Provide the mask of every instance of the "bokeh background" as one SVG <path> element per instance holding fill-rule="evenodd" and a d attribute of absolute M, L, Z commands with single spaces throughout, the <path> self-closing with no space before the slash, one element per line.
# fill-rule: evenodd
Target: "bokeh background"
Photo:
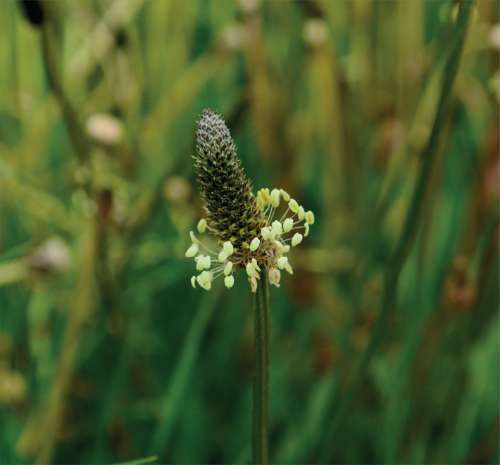
<path fill-rule="evenodd" d="M 209 293 L 189 287 L 193 264 L 184 257 L 189 232 L 203 212 L 191 167 L 196 120 L 205 106 L 222 113 L 233 133 L 242 161 L 255 187 L 283 186 L 316 215 L 317 221 L 303 246 L 291 256 L 296 273 L 272 292 L 271 461 L 283 463 L 499 463 L 498 262 L 499 128 L 498 122 L 500 29 L 497 0 L 477 0 L 471 12 L 463 51 L 448 105 L 436 119 L 451 56 L 462 33 L 454 1 L 110 0 L 23 2 L 3 0 L 0 17 L 0 368 L 0 463 L 117 463 L 155 456 L 160 463 L 249 463 L 250 457 L 252 354 L 252 301 L 244 275 L 230 292 L 217 287 Z M 414 195 L 424 161 L 432 157 L 423 195 Z M 438 141 L 428 151 L 431 128 L 439 119 Z M 412 200 L 419 205 L 418 216 L 407 215 Z M 400 264 L 393 254 L 403 242 L 405 250 Z M 412 234 L 403 238 L 407 222 Z"/>

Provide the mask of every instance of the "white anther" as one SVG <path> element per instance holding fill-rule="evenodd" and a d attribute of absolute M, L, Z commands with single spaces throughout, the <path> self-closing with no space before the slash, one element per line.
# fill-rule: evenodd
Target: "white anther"
<path fill-rule="evenodd" d="M 200 234 L 203 234 L 206 230 L 207 226 L 207 222 L 206 219 L 203 218 L 199 220 L 199 221 L 197 224 L 197 229 Z"/>
<path fill-rule="evenodd" d="M 249 278 L 253 278 L 257 279 L 258 277 L 258 273 L 254 266 L 252 262 L 248 262 L 246 265 L 246 272 L 249 277 Z"/>
<path fill-rule="evenodd" d="M 285 267 L 289 262 L 288 263 L 288 258 L 284 256 L 278 258 L 277 263 L 279 269 L 284 269 Z"/>
<path fill-rule="evenodd" d="M 282 197 L 285 202 L 289 202 L 290 200 L 290 195 L 284 189 L 280 189 L 280 193 Z"/>
<path fill-rule="evenodd" d="M 283 225 L 283 231 L 286 233 L 290 231 L 293 228 L 294 222 L 291 218 L 288 218 L 284 220 Z"/>
<path fill-rule="evenodd" d="M 277 220 L 274 220 L 272 224 L 272 229 L 273 233 L 277 236 L 282 234 L 283 232 L 283 230 L 281 222 Z"/>
<path fill-rule="evenodd" d="M 186 250 L 185 255 L 185 256 L 189 258 L 193 257 L 198 253 L 199 249 L 199 248 L 198 244 L 194 243 Z"/>
<path fill-rule="evenodd" d="M 196 265 L 196 270 L 201 271 L 205 269 L 209 269 L 211 266 L 211 257 L 207 255 L 199 255 L 195 257 Z"/>
<path fill-rule="evenodd" d="M 252 251 L 256 251 L 258 248 L 260 244 L 260 239 L 259 241 L 258 237 L 254 237 L 256 238 L 253 238 L 250 244 L 250 250 Z"/>
<path fill-rule="evenodd" d="M 233 254 L 234 250 L 234 248 L 231 242 L 227 241 L 223 243 L 223 245 L 222 250 L 219 252 L 218 257 L 218 261 L 220 262 L 224 262 L 229 256 Z"/>
<path fill-rule="evenodd" d="M 270 194 L 271 204 L 275 208 L 279 206 L 280 200 L 280 191 L 277 189 L 273 189 Z"/>
<path fill-rule="evenodd" d="M 255 258 L 254 259 L 253 257 L 251 262 L 255 270 L 257 270 L 259 273 L 261 270 L 261 269 L 258 264 Z"/>
<path fill-rule="evenodd" d="M 293 274 L 293 270 L 289 262 L 287 257 L 280 257 L 277 262 L 278 268 L 283 269 L 285 269 L 289 274 Z"/>
<path fill-rule="evenodd" d="M 225 266 L 223 272 L 225 276 L 229 276 L 227 275 L 231 274 L 233 267 L 233 263 L 230 261 L 228 261 Z"/>
<path fill-rule="evenodd" d="M 196 279 L 198 283 L 202 288 L 206 290 L 210 290 L 213 277 L 212 273 L 208 271 L 204 271 L 199 275 L 198 275 Z"/>
<path fill-rule="evenodd" d="M 227 241 L 223 243 L 223 250 L 228 258 L 230 256 L 233 254 L 234 250 L 233 244 L 229 241 Z"/>
<path fill-rule="evenodd" d="M 281 274 L 279 270 L 276 268 L 270 268 L 268 273 L 269 283 L 277 287 L 281 286 L 280 285 Z"/>
<path fill-rule="evenodd" d="M 303 239 L 303 238 L 302 234 L 296 232 L 292 238 L 291 244 L 293 248 L 294 247 L 301 243 Z"/>
<path fill-rule="evenodd" d="M 265 208 L 270 202 L 271 200 L 269 190 L 268 188 L 261 188 L 257 193 L 257 199 L 260 204 L 261 208 Z"/>
<path fill-rule="evenodd" d="M 305 213 L 305 221 L 310 225 L 314 224 L 315 220 L 315 218 L 314 213 L 310 210 Z"/>
<path fill-rule="evenodd" d="M 264 240 L 270 240 L 272 237 L 272 231 L 270 227 L 266 226 L 261 229 L 261 234 Z"/>
<path fill-rule="evenodd" d="M 294 199 L 290 199 L 288 205 L 290 209 L 293 213 L 297 213 L 299 209 L 299 205 Z"/>

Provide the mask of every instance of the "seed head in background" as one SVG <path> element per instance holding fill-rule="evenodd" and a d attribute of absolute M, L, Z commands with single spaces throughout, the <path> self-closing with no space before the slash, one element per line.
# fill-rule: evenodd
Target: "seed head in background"
<path fill-rule="evenodd" d="M 199 285 L 206 290 L 211 289 L 212 281 L 220 276 L 224 276 L 225 287 L 231 288 L 234 284 L 234 272 L 241 268 L 245 269 L 252 291 L 256 291 L 259 279 L 264 274 L 269 283 L 279 287 L 282 269 L 292 274 L 293 270 L 286 255 L 291 249 L 302 242 L 303 238 L 309 234 L 309 228 L 314 222 L 314 214 L 310 211 L 306 211 L 282 189 L 261 189 L 254 196 L 251 183 L 244 171 L 236 152 L 235 144 L 222 117 L 213 111 L 207 109 L 201 114 L 196 133 L 196 153 L 194 157 L 194 164 L 202 198 L 205 205 L 206 217 L 198 222 L 197 229 L 200 234 L 209 233 L 217 240 L 216 251 L 203 244 L 191 230 L 190 235 L 192 243 L 186 252 L 186 257 L 194 258 L 198 275 L 191 278 L 192 287 Z M 278 220 L 274 218 L 281 204 L 284 212 Z"/>

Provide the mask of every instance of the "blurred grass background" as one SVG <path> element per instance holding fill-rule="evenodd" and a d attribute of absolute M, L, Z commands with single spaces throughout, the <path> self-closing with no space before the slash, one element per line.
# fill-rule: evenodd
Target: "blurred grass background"
<path fill-rule="evenodd" d="M 250 459 L 252 348 L 251 298 L 242 275 L 233 290 L 206 292 L 189 287 L 193 264 L 183 257 L 190 230 L 202 213 L 191 164 L 196 118 L 206 106 L 224 114 L 254 187 L 280 186 L 316 212 L 317 222 L 304 246 L 292 258 L 296 272 L 272 297 L 271 461 L 282 463 L 499 463 L 498 243 L 500 50 L 499 2 L 478 0 L 473 8 L 458 72 L 439 136 L 417 226 L 402 267 L 395 303 L 380 320 L 384 279 L 399 240 L 437 109 L 449 54 L 457 39 L 454 1 L 278 0 L 110 0 L 23 2 L 4 0 L 0 17 L 0 277 L 0 463 L 113 463 L 155 455 L 161 463 L 247 463 Z M 378 321 L 382 338 L 369 344 Z"/>

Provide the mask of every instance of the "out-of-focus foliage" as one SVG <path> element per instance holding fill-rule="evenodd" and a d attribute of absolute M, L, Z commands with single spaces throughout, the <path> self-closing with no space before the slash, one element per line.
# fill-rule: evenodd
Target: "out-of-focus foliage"
<path fill-rule="evenodd" d="M 48 1 L 26 21 L 26 11 L 39 3 L 3 0 L 0 18 L 0 411 L 0 463 L 120 463 L 154 455 L 164 463 L 244 463 L 249 461 L 252 359 L 251 297 L 243 275 L 232 290 L 206 292 L 189 287 L 192 264 L 183 257 L 189 232 L 202 212 L 194 181 L 191 159 L 195 122 L 202 109 L 209 106 L 225 116 L 254 187 L 282 186 L 317 214 L 317 222 L 303 248 L 292 257 L 297 272 L 272 294 L 271 461 L 280 463 L 498 463 L 498 202 L 500 173 L 498 109 L 500 94 L 498 1 L 478 0 L 471 16 L 465 46 L 423 201 L 423 212 L 397 287 L 397 297 L 355 393 L 351 382 L 353 369 L 369 342 L 380 311 L 383 275 L 399 238 L 437 106 L 446 59 L 453 44 L 454 2 L 442 1 L 127 0 Z M 350 395 L 352 402 L 337 428 L 336 413 Z"/>

